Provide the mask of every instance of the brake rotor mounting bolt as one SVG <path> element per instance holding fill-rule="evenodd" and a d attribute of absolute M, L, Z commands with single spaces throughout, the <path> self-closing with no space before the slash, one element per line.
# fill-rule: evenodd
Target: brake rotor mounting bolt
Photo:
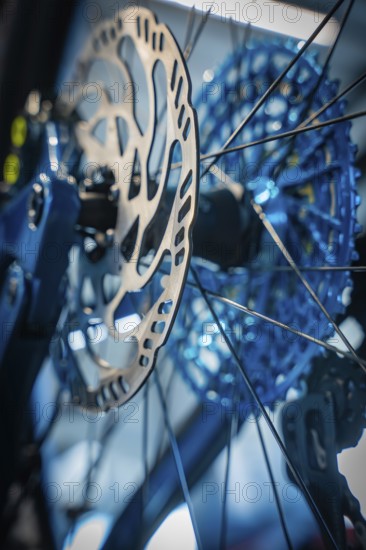
<path fill-rule="evenodd" d="M 108 196 L 109 200 L 112 202 L 118 202 L 120 193 L 120 191 L 117 185 L 112 185 L 109 191 Z"/>
<path fill-rule="evenodd" d="M 82 182 L 82 190 L 92 190 L 93 186 L 93 183 L 91 179 L 89 178 L 85 178 Z"/>
<path fill-rule="evenodd" d="M 68 175 L 67 178 L 67 183 L 74 186 L 77 184 L 76 178 L 71 175 Z"/>
<path fill-rule="evenodd" d="M 39 183 L 34 183 L 30 197 L 28 209 L 28 215 L 30 228 L 35 230 L 39 224 L 41 220 L 44 206 L 44 190 L 43 186 Z"/>
<path fill-rule="evenodd" d="M 105 234 L 105 240 L 106 246 L 110 247 L 113 245 L 115 232 L 114 231 L 113 229 L 108 229 Z"/>

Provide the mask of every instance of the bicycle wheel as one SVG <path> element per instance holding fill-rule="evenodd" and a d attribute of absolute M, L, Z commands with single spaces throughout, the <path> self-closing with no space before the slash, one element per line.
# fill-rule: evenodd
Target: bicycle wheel
<path fill-rule="evenodd" d="M 349 122 L 335 85 L 325 74 L 334 49 L 324 52 L 322 65 L 308 51 L 316 36 L 304 43 L 276 38 L 212 17 L 188 15 L 186 39 L 171 5 L 156 6 L 161 21 L 169 21 L 172 32 L 146 8 L 132 5 L 97 23 L 73 76 L 62 75 L 65 84 L 47 124 L 49 157 L 56 159 L 57 179 L 73 177 L 81 205 L 70 250 L 65 303 L 51 347 L 50 359 L 46 361 L 33 392 L 33 410 L 41 412 L 34 429 L 43 460 L 41 482 L 56 547 L 161 548 L 177 545 L 178 519 L 163 520 L 184 500 L 192 527 L 191 544 L 200 548 L 313 547 L 319 531 L 328 547 L 346 548 L 343 516 L 349 516 L 360 540 L 364 544 L 364 519 L 335 462 L 339 450 L 357 444 L 363 429 L 364 363 L 337 325 L 344 310 L 344 290 L 349 286 L 357 230 L 354 152 L 349 139 Z M 216 71 L 197 60 L 206 36 L 214 42 L 231 36 L 234 50 Z M 338 14 L 346 30 L 352 3 L 338 2 L 324 20 Z M 198 178 L 202 184 L 193 239 L 193 260 L 188 274 Z M 98 4 L 84 5 L 84 19 L 101 18 L 102 10 Z M 273 440 L 286 458 L 290 478 L 282 476 Z M 285 444 L 278 434 L 278 401 L 290 402 L 282 411 Z M 191 93 L 191 71 L 199 119 L 199 145 Z M 254 460 L 247 457 L 245 434 L 256 448 Z M 175 536 L 156 533 L 161 523 L 166 530 L 171 520 Z M 327 342 L 333 331 L 345 348 Z M 263 463 L 260 475 L 253 467 L 259 456 Z M 205 75 L 200 95 L 197 71 Z M 49 389 L 53 387 L 57 399 L 50 404 Z M 168 339 L 181 300 L 180 312 Z M 251 513 L 257 503 L 258 520 Z M 199 151 L 201 172 L 196 169 Z M 47 180 L 37 182 L 48 189 Z M 293 528 L 294 516 L 301 518 Z"/>

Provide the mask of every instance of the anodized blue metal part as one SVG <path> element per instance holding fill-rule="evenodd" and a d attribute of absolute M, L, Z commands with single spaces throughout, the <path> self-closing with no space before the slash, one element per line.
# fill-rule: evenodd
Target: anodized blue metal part
<path fill-rule="evenodd" d="M 0 263 L 3 284 L 1 288 L 0 307 L 0 323 L 7 328 L 0 343 L 0 359 L 4 356 L 18 323 L 22 322 L 22 330 L 44 337 L 52 336 L 57 318 L 55 314 L 63 300 L 60 286 L 69 261 L 69 251 L 76 238 L 75 227 L 79 212 L 80 204 L 76 184 L 68 177 L 61 174 L 57 130 L 53 124 L 49 123 L 46 133 L 44 151 L 41 164 L 46 170 L 18 192 L 9 204 L 4 207 L 0 215 L 0 241 L 2 245 Z M 36 337 L 33 345 L 39 344 Z"/>
<path fill-rule="evenodd" d="M 58 141 L 54 126 L 49 122 L 45 137 L 45 146 L 41 164 L 49 174 L 42 173 L 22 189 L 18 189 L 9 203 L 3 206 L 0 215 L 0 241 L 2 245 L 0 257 L 0 322 L 3 330 L 0 345 L 0 386 L 6 389 L 1 400 L 0 411 L 3 421 L 3 435 L 7 450 L 2 454 L 1 471 L 6 473 L 0 481 L 1 494 L 5 495 L 22 466 L 22 445 L 28 440 L 33 420 L 29 413 L 30 398 L 33 385 L 47 355 L 65 298 L 64 276 L 69 262 L 69 250 L 76 237 L 75 226 L 79 213 L 80 203 L 76 184 L 60 174 L 58 158 Z"/>
<path fill-rule="evenodd" d="M 360 230 L 355 215 L 359 200 L 356 190 L 355 147 L 350 140 L 350 123 L 344 122 L 318 130 L 307 132 L 290 139 L 265 143 L 221 157 L 219 167 L 244 188 L 263 210 L 296 263 L 303 268 L 305 277 L 333 318 L 344 311 L 342 293 L 351 283 L 349 271 L 320 271 L 315 268 L 347 266 L 358 257 L 353 247 L 355 234 Z M 334 330 L 298 278 L 291 270 L 281 249 L 263 227 L 253 245 L 254 252 L 249 263 L 226 271 L 197 257 L 193 262 L 204 287 L 316 338 L 327 340 Z M 250 111 L 264 92 L 294 56 L 300 46 L 292 42 L 270 44 L 254 42 L 231 56 L 215 71 L 207 71 L 208 79 L 203 85 L 201 97 L 197 100 L 200 125 L 201 149 L 203 153 L 219 150 L 234 130 Z M 261 399 L 273 406 L 276 400 L 283 399 L 290 388 L 302 388 L 301 377 L 309 370 L 312 358 L 322 351 L 319 346 L 272 324 L 241 312 L 214 298 L 215 309 Z M 171 339 L 174 358 L 186 380 L 201 397 L 229 407 L 238 399 L 249 399 L 236 365 L 198 290 L 187 284 L 183 301 Z M 292 130 L 336 95 L 338 84 L 324 76 L 319 81 L 321 70 L 314 55 L 301 56 L 282 82 L 232 144 L 248 143 L 272 135 Z M 345 109 L 345 102 L 336 102 L 314 121 L 324 121 L 341 116 Z M 201 190 L 206 193 L 218 186 L 218 180 L 211 172 L 201 179 Z"/>

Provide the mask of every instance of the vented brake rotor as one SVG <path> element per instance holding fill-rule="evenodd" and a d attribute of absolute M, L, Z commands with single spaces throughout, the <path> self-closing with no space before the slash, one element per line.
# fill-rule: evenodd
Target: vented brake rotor
<path fill-rule="evenodd" d="M 114 20 L 101 23 L 93 33 L 78 64 L 74 97 L 59 104 L 58 109 L 65 121 L 76 120 L 73 130 L 80 151 L 77 173 L 82 196 L 88 200 L 94 196 L 105 196 L 116 208 L 115 220 L 106 223 L 103 231 L 93 226 L 93 215 L 81 222 L 82 245 L 73 253 L 70 263 L 70 287 L 66 314 L 68 319 L 55 358 L 60 373 L 71 389 L 75 399 L 82 404 L 94 404 L 104 409 L 126 402 L 141 386 L 152 371 L 158 350 L 166 341 L 179 305 L 191 252 L 191 231 L 196 208 L 198 161 L 197 129 L 196 116 L 191 104 L 191 85 L 183 56 L 174 38 L 166 26 L 158 23 L 154 15 L 147 9 L 134 7 L 120 11 Z M 180 167 L 171 169 L 173 159 Z"/>

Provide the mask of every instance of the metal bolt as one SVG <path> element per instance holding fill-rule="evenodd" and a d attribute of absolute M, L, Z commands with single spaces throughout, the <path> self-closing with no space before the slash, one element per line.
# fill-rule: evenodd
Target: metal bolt
<path fill-rule="evenodd" d="M 33 186 L 32 191 L 29 202 L 28 212 L 29 224 L 31 229 L 35 230 L 39 224 L 41 220 L 44 206 L 44 190 L 43 186 L 39 183 L 34 183 Z"/>
<path fill-rule="evenodd" d="M 109 191 L 108 197 L 111 202 L 118 202 L 120 193 L 119 187 L 116 185 L 112 185 Z"/>
<path fill-rule="evenodd" d="M 112 229 L 108 229 L 106 232 L 105 237 L 105 241 L 107 246 L 111 247 L 113 245 L 115 236 L 115 231 Z"/>

